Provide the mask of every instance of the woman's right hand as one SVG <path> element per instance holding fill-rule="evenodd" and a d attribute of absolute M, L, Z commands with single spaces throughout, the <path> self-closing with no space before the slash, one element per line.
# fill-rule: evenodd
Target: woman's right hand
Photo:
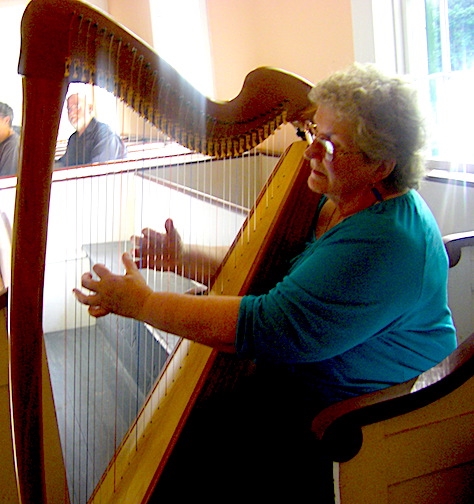
<path fill-rule="evenodd" d="M 165 223 L 165 233 L 161 233 L 149 228 L 142 229 L 142 236 L 132 236 L 135 248 L 134 253 L 136 265 L 140 268 L 148 268 L 158 270 L 173 270 L 177 267 L 181 267 L 183 259 L 183 244 L 180 236 L 178 232 L 175 228 L 172 219 L 167 219 Z"/>

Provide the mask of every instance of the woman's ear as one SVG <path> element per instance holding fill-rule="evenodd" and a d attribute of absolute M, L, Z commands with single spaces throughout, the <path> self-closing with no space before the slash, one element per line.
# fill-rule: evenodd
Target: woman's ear
<path fill-rule="evenodd" d="M 374 183 L 380 182 L 381 181 L 388 177 L 390 174 L 394 169 L 396 165 L 396 160 L 394 159 L 390 159 L 388 160 L 384 160 L 380 162 L 375 172 L 375 178 Z"/>

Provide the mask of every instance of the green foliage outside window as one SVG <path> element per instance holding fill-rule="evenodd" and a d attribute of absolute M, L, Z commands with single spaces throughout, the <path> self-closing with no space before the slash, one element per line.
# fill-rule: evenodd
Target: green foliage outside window
<path fill-rule="evenodd" d="M 428 64 L 430 74 L 445 71 L 457 71 L 474 69 L 474 5 L 472 0 L 447 0 L 448 11 L 447 13 L 448 25 L 443 25 L 445 18 L 441 13 L 441 9 L 443 9 L 442 0 L 426 0 L 426 18 L 428 53 L 429 53 Z M 444 43 L 443 30 L 448 36 Z"/>

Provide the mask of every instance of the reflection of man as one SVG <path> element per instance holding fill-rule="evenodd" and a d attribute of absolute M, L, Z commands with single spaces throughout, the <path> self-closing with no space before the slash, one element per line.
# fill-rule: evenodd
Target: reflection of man
<path fill-rule="evenodd" d="M 126 149 L 120 137 L 111 130 L 109 126 L 96 120 L 93 111 L 93 104 L 85 95 L 79 94 L 74 94 L 68 97 L 67 104 L 68 117 L 70 122 L 76 130 L 69 138 L 65 154 L 61 158 L 56 161 L 55 167 L 82 165 L 124 158 L 126 154 Z"/>
<path fill-rule="evenodd" d="M 11 107 L 5 103 L 0 102 L 0 176 L 12 175 L 16 175 L 18 166 L 19 136 L 12 128 L 13 115 L 13 111 Z"/>

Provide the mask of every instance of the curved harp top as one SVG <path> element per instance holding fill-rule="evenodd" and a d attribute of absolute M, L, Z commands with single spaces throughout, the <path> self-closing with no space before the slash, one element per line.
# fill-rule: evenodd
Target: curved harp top
<path fill-rule="evenodd" d="M 123 27 L 119 26 L 105 14 L 77 0 L 44 0 L 31 2 L 26 9 L 22 23 L 22 49 L 18 71 L 24 76 L 65 79 L 69 82 L 86 82 L 95 84 L 113 93 L 159 129 L 187 148 L 209 155 L 219 157 L 237 156 L 261 143 L 281 124 L 298 120 L 312 107 L 306 96 L 312 86 L 309 82 L 290 73 L 269 67 L 258 68 L 248 75 L 238 96 L 229 102 L 213 101 L 200 93 L 173 68 L 156 54 L 147 44 L 139 40 Z"/>

